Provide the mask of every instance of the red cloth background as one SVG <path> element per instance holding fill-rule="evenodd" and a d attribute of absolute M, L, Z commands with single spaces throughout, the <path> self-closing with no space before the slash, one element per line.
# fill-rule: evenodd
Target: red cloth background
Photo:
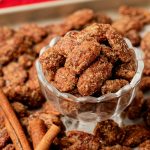
<path fill-rule="evenodd" d="M 10 7 L 14 6 L 23 5 L 35 3 L 45 2 L 50 1 L 54 1 L 52 0 L 0 0 L 0 8 Z"/>

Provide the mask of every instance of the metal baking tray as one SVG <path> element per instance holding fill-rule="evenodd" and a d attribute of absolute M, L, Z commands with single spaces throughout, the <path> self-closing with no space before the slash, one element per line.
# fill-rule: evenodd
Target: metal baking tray
<path fill-rule="evenodd" d="M 90 8 L 96 11 L 100 11 L 105 12 L 113 18 L 117 18 L 117 11 L 118 7 L 124 4 L 126 4 L 132 6 L 138 6 L 150 9 L 150 0 L 58 0 L 60 1 L 49 2 L 45 2 L 37 4 L 27 5 L 8 8 L 0 9 L 0 26 L 6 25 L 7 26 L 15 27 L 21 24 L 23 24 L 29 22 L 33 22 L 41 24 L 45 24 L 53 22 L 57 22 L 61 20 L 64 16 L 66 16 L 76 10 L 83 8 Z"/>

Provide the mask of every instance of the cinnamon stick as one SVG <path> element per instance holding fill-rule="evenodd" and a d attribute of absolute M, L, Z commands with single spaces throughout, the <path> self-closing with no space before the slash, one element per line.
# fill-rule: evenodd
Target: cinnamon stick
<path fill-rule="evenodd" d="M 12 107 L 4 94 L 0 88 L 0 106 L 2 110 L 3 111 L 6 118 L 6 125 L 7 127 L 10 132 L 12 131 L 12 133 L 11 133 L 10 133 L 12 137 L 11 138 L 13 137 L 14 140 L 16 138 L 12 136 L 16 135 L 18 138 L 18 140 L 20 144 L 22 149 L 20 150 L 31 150 L 30 146 L 26 137 L 23 130 L 21 125 L 17 118 L 15 113 L 14 112 Z M 9 129 L 13 129 L 11 131 Z M 16 142 L 18 143 L 17 140 Z"/>
<path fill-rule="evenodd" d="M 50 128 L 46 133 L 39 144 L 38 145 L 35 150 L 49 150 L 50 147 L 54 139 L 60 131 L 60 128 L 57 126 L 53 124 Z"/>
<path fill-rule="evenodd" d="M 19 139 L 18 138 L 13 128 L 9 122 L 7 118 L 5 118 L 5 125 L 8 133 L 14 145 L 16 150 L 23 150 L 22 146 Z"/>
<path fill-rule="evenodd" d="M 29 130 L 30 134 L 33 144 L 34 149 L 35 149 L 42 139 L 46 132 L 46 126 L 43 120 L 42 120 L 38 118 L 34 118 L 30 120 L 29 121 Z"/>

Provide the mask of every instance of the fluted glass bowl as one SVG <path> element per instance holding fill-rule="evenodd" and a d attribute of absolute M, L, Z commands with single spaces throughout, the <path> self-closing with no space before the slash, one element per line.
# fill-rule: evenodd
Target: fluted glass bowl
<path fill-rule="evenodd" d="M 98 121 L 99 122 L 108 119 L 113 119 L 120 124 L 121 124 L 122 119 L 121 121 L 120 115 L 123 110 L 131 103 L 135 95 L 136 89 L 141 79 L 142 73 L 144 66 L 143 59 L 143 55 L 140 49 L 133 47 L 128 39 L 125 39 L 129 47 L 133 49 L 135 54 L 136 70 L 136 72 L 133 78 L 129 84 L 123 87 L 118 91 L 115 93 L 111 93 L 98 97 L 98 98 L 90 96 L 78 97 L 68 93 L 63 93 L 58 90 L 51 84 L 47 81 L 42 70 L 42 67 L 38 59 L 36 62 L 36 66 L 38 77 L 42 92 L 47 100 L 52 102 L 54 106 L 58 109 L 62 115 L 61 119 L 66 127 L 66 130 L 79 130 L 87 132 L 92 133 L 94 128 Z M 48 46 L 45 47 L 41 49 L 40 55 L 50 47 L 54 46 L 59 39 L 61 37 L 57 37 L 53 39 L 52 39 Z"/>

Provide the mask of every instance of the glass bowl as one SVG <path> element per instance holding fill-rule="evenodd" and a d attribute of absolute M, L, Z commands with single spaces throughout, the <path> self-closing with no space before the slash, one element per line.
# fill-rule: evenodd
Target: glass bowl
<path fill-rule="evenodd" d="M 41 89 L 47 101 L 50 101 L 58 110 L 62 115 L 61 118 L 65 126 L 67 131 L 70 130 L 78 130 L 90 133 L 93 133 L 93 130 L 98 122 L 108 119 L 112 119 L 116 121 L 117 123 L 121 124 L 122 120 L 120 116 L 121 112 L 131 103 L 135 95 L 136 89 L 141 79 L 142 73 L 144 66 L 143 59 L 143 55 L 141 50 L 134 47 L 133 47 L 128 39 L 125 39 L 129 47 L 133 49 L 135 54 L 136 70 L 136 72 L 133 78 L 129 84 L 123 87 L 118 91 L 115 93 L 111 93 L 98 97 L 98 98 L 90 96 L 81 97 L 77 97 L 71 94 L 67 93 L 63 93 L 59 91 L 52 85 L 47 81 L 43 73 L 41 64 L 40 63 L 38 59 L 36 62 L 36 68 Z M 41 49 L 40 55 L 50 47 L 54 46 L 56 43 L 60 38 L 61 37 L 57 37 L 53 39 L 52 39 L 48 46 L 45 47 Z"/>

